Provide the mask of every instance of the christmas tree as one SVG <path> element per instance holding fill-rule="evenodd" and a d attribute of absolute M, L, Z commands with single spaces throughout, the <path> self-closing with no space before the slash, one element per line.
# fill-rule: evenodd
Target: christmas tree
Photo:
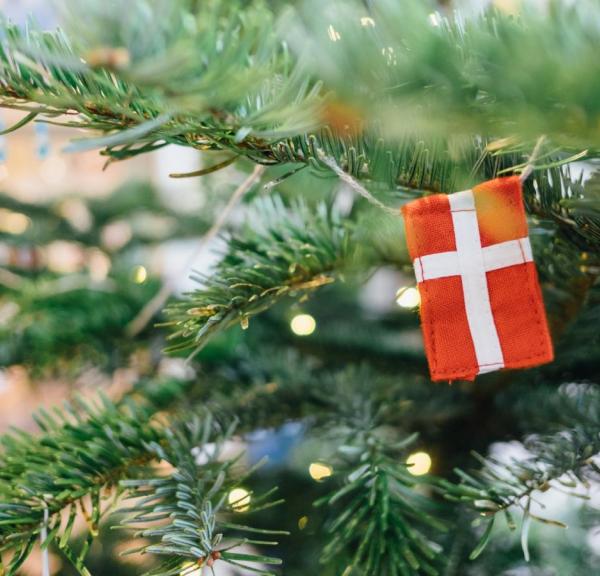
<path fill-rule="evenodd" d="M 118 189 L 106 200 L 18 201 L 8 191 L 0 197 L 0 233 L 8 255 L 0 269 L 0 360 L 7 371 L 16 365 L 41 382 L 76 382 L 63 406 L 42 400 L 35 431 L 13 429 L 0 436 L 0 574 L 20 574 L 30 555 L 40 554 L 42 575 L 51 574 L 51 558 L 61 558 L 60 574 L 302 574 L 386 576 L 516 574 L 596 574 L 600 561 L 592 533 L 599 520 L 592 501 L 600 470 L 600 399 L 597 388 L 600 359 L 600 177 L 597 171 L 600 80 L 596 73 L 600 7 L 590 0 L 533 7 L 527 3 L 496 2 L 479 12 L 453 2 L 373 0 L 336 2 L 253 0 L 75 0 L 63 2 L 63 29 L 47 31 L 34 24 L 0 23 L 0 105 L 21 113 L 4 134 L 35 126 L 61 126 L 73 132 L 68 152 L 99 151 L 108 169 L 174 146 L 195 150 L 204 163 L 198 171 L 170 175 L 203 181 L 209 201 L 199 210 L 181 209 L 179 197 L 137 182 Z M 426 268 L 420 268 L 400 211 L 411 202 L 449 202 L 450 194 L 473 188 L 476 202 L 480 183 L 508 176 L 523 193 L 533 258 L 526 257 L 523 233 L 514 237 L 528 271 L 537 268 L 554 349 L 552 362 L 432 383 L 439 352 L 431 349 L 428 330 L 442 330 L 457 358 L 479 345 L 473 327 L 466 346 L 451 321 L 431 319 Z M 195 280 L 194 289 L 179 295 L 174 283 L 133 262 L 132 253 L 178 238 L 195 238 L 196 250 L 216 247 L 216 262 L 191 271 L 191 258 L 180 274 Z M 530 324 L 517 304 L 530 287 L 506 280 L 505 317 Z M 52 266 L 47 247 L 75 243 L 77 267 Z M 134 375 L 116 390 L 106 390 L 104 375 L 135 367 Z M 494 208 L 487 220 L 502 230 L 516 226 L 512 212 Z M 448 240 L 443 227 L 428 223 L 431 242 Z M 508 355 L 497 312 L 499 344 Z M 542 329 L 526 325 L 525 340 Z"/>

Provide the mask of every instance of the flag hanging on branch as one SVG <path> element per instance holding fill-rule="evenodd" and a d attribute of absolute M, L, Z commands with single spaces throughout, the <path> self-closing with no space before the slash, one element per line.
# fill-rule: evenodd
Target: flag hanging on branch
<path fill-rule="evenodd" d="M 448 195 L 440 194 L 425 197 L 405 205 L 402 210 L 405 219 L 408 248 L 412 259 L 421 297 L 421 321 L 432 380 L 474 379 L 475 375 L 505 368 L 523 368 L 550 362 L 554 356 L 540 288 L 530 245 L 519 176 L 488 181 L 473 189 Z"/>

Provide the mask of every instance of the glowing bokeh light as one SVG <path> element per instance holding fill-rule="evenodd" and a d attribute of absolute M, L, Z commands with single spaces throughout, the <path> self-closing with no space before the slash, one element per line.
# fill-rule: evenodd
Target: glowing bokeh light
<path fill-rule="evenodd" d="M 403 287 L 398 290 L 396 294 L 396 302 L 399 306 L 403 308 L 410 309 L 418 307 L 421 301 L 419 292 L 417 288 L 413 287 Z"/>
<path fill-rule="evenodd" d="M 331 476 L 333 473 L 333 468 L 326 464 L 319 462 L 312 462 L 309 467 L 309 474 L 314 480 L 319 481 Z"/>
<path fill-rule="evenodd" d="M 427 453 L 422 451 L 411 454 L 407 459 L 406 464 L 407 464 L 409 473 L 415 476 L 419 476 L 427 474 L 430 470 L 432 465 L 432 461 L 430 455 Z"/>
<path fill-rule="evenodd" d="M 134 268 L 132 276 L 135 283 L 139 284 L 143 284 L 147 279 L 148 274 L 146 269 L 143 265 L 139 265 Z"/>
<path fill-rule="evenodd" d="M 251 497 L 249 492 L 246 489 L 238 487 L 230 491 L 228 495 L 228 502 L 232 508 L 236 512 L 244 512 L 248 510 L 250 506 Z"/>
<path fill-rule="evenodd" d="M 292 319 L 290 323 L 290 327 L 293 333 L 299 336 L 306 336 L 310 335 L 315 331 L 316 327 L 316 320 L 311 315 L 307 314 L 300 314 L 295 316 Z"/>

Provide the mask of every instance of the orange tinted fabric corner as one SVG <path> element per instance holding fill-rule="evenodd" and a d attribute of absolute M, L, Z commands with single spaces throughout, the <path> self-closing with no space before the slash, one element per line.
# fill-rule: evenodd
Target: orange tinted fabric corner
<path fill-rule="evenodd" d="M 518 176 L 500 178 L 483 183 L 473 188 L 482 247 L 518 238 L 528 236 L 528 231 L 526 217 L 523 203 L 521 182 Z"/>

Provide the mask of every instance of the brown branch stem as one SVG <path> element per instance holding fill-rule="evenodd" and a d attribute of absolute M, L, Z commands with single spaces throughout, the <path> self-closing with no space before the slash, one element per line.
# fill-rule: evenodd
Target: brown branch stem
<path fill-rule="evenodd" d="M 230 214 L 242 198 L 261 177 L 265 170 L 264 166 L 256 165 L 253 171 L 235 191 L 222 211 L 211 227 L 201 239 L 193 253 L 186 262 L 181 272 L 185 273 L 201 251 L 221 230 L 227 221 Z M 141 332 L 155 315 L 164 305 L 175 289 L 175 284 L 180 275 L 175 275 L 170 279 L 165 281 L 158 293 L 154 296 L 131 322 L 126 329 L 126 334 L 131 337 L 135 336 Z"/>

